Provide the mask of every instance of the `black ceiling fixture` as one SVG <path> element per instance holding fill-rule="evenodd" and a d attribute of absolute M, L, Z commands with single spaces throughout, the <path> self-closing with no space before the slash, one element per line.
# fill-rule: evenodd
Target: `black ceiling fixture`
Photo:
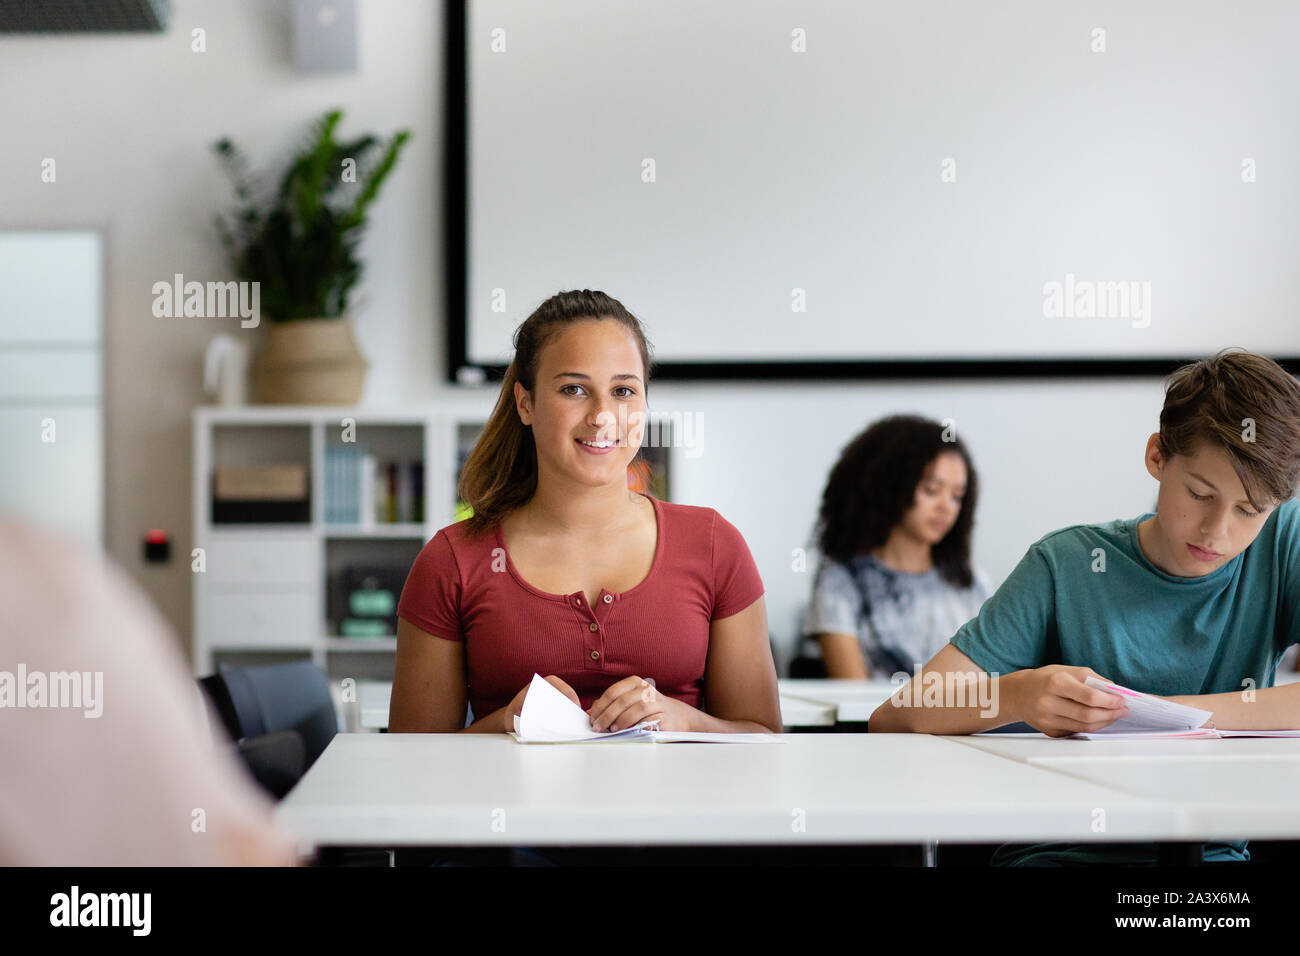
<path fill-rule="evenodd" d="M 40 0 L 0 0 L 0 32 L 18 33 L 165 32 L 171 13 L 171 0 Z"/>

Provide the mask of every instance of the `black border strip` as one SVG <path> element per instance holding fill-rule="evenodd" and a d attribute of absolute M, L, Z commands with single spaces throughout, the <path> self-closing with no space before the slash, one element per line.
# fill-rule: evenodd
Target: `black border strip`
<path fill-rule="evenodd" d="M 468 219 L 467 215 L 468 121 L 468 65 L 467 0 L 446 0 L 445 43 L 445 76 L 446 96 L 444 106 L 444 260 L 446 271 L 446 376 L 449 383 L 458 384 L 458 370 L 467 365 L 468 279 Z"/>
<path fill-rule="evenodd" d="M 721 362 L 682 363 L 668 362 L 653 365 L 651 381 L 720 381 L 733 380 L 756 381 L 980 379 L 1163 377 L 1182 365 L 1207 356 L 1189 356 L 1182 358 L 1152 359 L 1031 359 L 772 362 L 751 363 Z M 500 381 L 504 376 L 506 365 L 472 365 L 474 380 L 481 373 L 485 381 Z M 1292 375 L 1300 374 L 1300 357 L 1282 357 L 1274 360 Z"/>
<path fill-rule="evenodd" d="M 809 381 L 828 380 L 1009 379 L 1073 377 L 1095 378 L 1164 376 L 1184 363 L 1207 357 L 1200 355 L 1177 358 L 1033 358 L 882 360 L 810 360 L 767 362 L 664 362 L 653 367 L 654 381 L 763 380 Z M 506 365 L 470 363 L 467 353 L 468 297 L 468 167 L 469 163 L 468 68 L 468 0 L 446 0 L 446 59 L 444 236 L 447 291 L 446 380 L 456 386 L 503 379 Z M 1273 358 L 1294 375 L 1300 367 L 1300 356 Z"/>

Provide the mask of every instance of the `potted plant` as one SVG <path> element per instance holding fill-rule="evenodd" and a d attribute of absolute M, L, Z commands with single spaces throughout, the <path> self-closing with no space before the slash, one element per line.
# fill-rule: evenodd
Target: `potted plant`
<path fill-rule="evenodd" d="M 372 134 L 339 143 L 333 138 L 343 111 L 334 109 L 316 122 L 312 136 L 284 174 L 277 193 L 267 201 L 258 197 L 246 158 L 227 137 L 212 146 L 233 184 L 239 203 L 229 222 L 219 215 L 214 221 L 240 281 L 259 283 L 259 304 L 268 321 L 265 337 L 254 356 L 252 373 L 254 398 L 260 402 L 351 405 L 359 401 L 368 364 L 357 347 L 347 315 L 348 296 L 362 275 L 362 264 L 355 256 L 367 222 L 366 213 L 410 136 L 408 129 L 395 133 L 372 163 L 365 159 L 380 144 Z"/>

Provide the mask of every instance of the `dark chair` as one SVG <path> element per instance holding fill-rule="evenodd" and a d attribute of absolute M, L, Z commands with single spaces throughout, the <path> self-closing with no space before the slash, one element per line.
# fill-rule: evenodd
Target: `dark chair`
<path fill-rule="evenodd" d="M 325 673 L 308 660 L 248 668 L 222 666 L 217 674 L 199 680 L 236 748 L 239 757 L 262 788 L 277 800 L 283 798 L 297 783 L 337 734 L 339 724 Z M 388 866 L 390 861 L 389 851 L 364 848 L 336 848 L 319 856 L 317 862 L 346 866 Z"/>
<path fill-rule="evenodd" d="M 305 754 L 303 737 L 296 730 L 284 730 L 241 740 L 235 744 L 238 755 L 260 785 L 277 800 L 283 798 L 304 774 Z"/>
<path fill-rule="evenodd" d="M 227 746 L 238 758 L 261 788 L 278 801 L 293 787 L 304 772 L 305 750 L 302 736 L 295 730 L 286 730 L 250 737 L 241 737 L 239 720 L 222 676 L 213 675 L 197 681 L 219 719 L 227 741 Z"/>
<path fill-rule="evenodd" d="M 337 717 L 326 678 L 319 668 L 307 660 L 245 668 L 223 666 L 218 673 L 199 681 L 244 765 L 263 788 L 277 799 L 283 797 L 321 754 L 337 732 Z"/>
<path fill-rule="evenodd" d="M 827 669 L 823 659 L 804 656 L 797 656 L 791 660 L 788 669 L 788 676 L 793 679 L 819 679 L 827 677 Z"/>
<path fill-rule="evenodd" d="M 309 769 L 337 733 L 338 721 L 327 680 L 320 668 L 308 661 L 295 661 L 279 664 L 254 667 L 221 667 L 219 673 L 202 680 L 234 741 L 287 730 L 297 731 L 302 738 L 304 750 L 303 772 Z"/>
<path fill-rule="evenodd" d="M 796 654 L 788 664 L 788 677 L 794 679 L 819 679 L 828 677 L 825 661 L 821 656 L 816 643 L 812 638 L 804 636 L 798 639 Z"/>

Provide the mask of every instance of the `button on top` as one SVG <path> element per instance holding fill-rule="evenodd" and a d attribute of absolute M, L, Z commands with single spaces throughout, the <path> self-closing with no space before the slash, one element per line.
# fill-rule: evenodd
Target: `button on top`
<path fill-rule="evenodd" d="M 589 631 L 595 632 L 599 629 L 599 625 L 595 622 L 589 623 Z"/>
<path fill-rule="evenodd" d="M 600 656 L 600 652 L 596 650 L 592 650 L 590 654 L 592 660 L 598 660 Z"/>
<path fill-rule="evenodd" d="M 581 597 L 574 597 L 573 602 L 575 606 L 580 606 L 582 602 Z"/>
<path fill-rule="evenodd" d="M 612 595 L 608 594 L 604 594 L 603 601 L 608 604 L 612 602 Z"/>

